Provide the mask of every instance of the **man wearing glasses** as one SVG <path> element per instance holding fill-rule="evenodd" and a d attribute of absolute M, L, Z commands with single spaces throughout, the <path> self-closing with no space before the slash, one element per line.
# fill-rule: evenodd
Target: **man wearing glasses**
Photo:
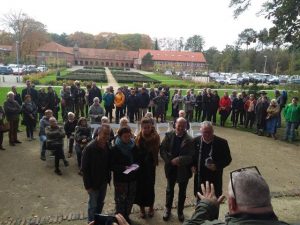
<path fill-rule="evenodd" d="M 278 225 L 288 224 L 279 221 L 273 210 L 271 203 L 270 191 L 268 185 L 264 179 L 260 174 L 257 167 L 248 167 L 230 172 L 230 179 L 228 187 L 228 208 L 229 212 L 225 217 L 225 223 L 218 220 L 218 209 L 220 204 L 225 198 L 223 195 L 218 198 L 216 197 L 214 185 L 208 182 L 201 184 L 201 189 L 202 193 L 198 192 L 198 196 L 201 200 L 198 204 L 195 211 L 190 220 L 187 220 L 183 225 L 209 224 L 212 225 L 216 224 L 220 225 L 225 224 L 250 224 L 254 225 L 259 224 L 269 225 L 273 224 Z"/>
<path fill-rule="evenodd" d="M 197 193 L 200 189 L 200 185 L 206 181 L 214 184 L 216 197 L 220 197 L 222 194 L 222 183 L 223 169 L 231 163 L 231 156 L 229 147 L 228 142 L 224 139 L 214 135 L 214 132 L 212 123 L 208 121 L 205 121 L 200 124 L 200 131 L 201 135 L 195 138 L 194 139 L 194 144 L 195 152 L 192 169 L 195 174 L 194 179 L 194 194 L 197 198 Z"/>

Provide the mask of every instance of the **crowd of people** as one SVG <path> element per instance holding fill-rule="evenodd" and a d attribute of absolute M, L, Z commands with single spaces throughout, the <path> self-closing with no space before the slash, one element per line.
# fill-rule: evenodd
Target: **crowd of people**
<path fill-rule="evenodd" d="M 95 213 L 101 213 L 103 208 L 108 184 L 113 177 L 116 211 L 130 224 L 130 215 L 133 204 L 140 205 L 140 218 L 153 217 L 154 213 L 156 171 L 160 155 L 164 163 L 165 174 L 167 182 L 165 210 L 162 218 L 167 222 L 170 218 L 174 195 L 174 188 L 177 182 L 179 188 L 177 210 L 178 219 L 182 222 L 186 219 L 183 213 L 187 187 L 190 179 L 194 175 L 194 193 L 199 205 L 203 204 L 202 200 L 208 198 L 207 192 L 217 197 L 208 200 L 215 202 L 215 198 L 222 198 L 222 181 L 223 169 L 232 162 L 229 146 L 226 140 L 215 135 L 213 127 L 216 123 L 217 113 L 221 114 L 220 125 L 224 127 L 230 114 L 233 128 L 239 125 L 252 128 L 256 123 L 256 133 L 261 136 L 265 131 L 268 136 L 276 137 L 276 128 L 281 126 L 281 110 L 286 120 L 286 130 L 284 139 L 294 140 L 295 134 L 300 118 L 300 108 L 297 97 L 293 97 L 291 103 L 287 105 L 287 97 L 285 92 L 276 91 L 276 99 L 269 100 L 265 92 L 261 92 L 258 98 L 252 94 L 240 93 L 233 91 L 230 96 L 226 91 L 223 97 L 218 97 L 218 92 L 205 88 L 196 95 L 192 89 L 183 96 L 181 90 L 175 90 L 172 97 L 168 88 L 149 89 L 145 87 L 128 89 L 126 86 L 118 89 L 115 94 L 112 87 L 108 87 L 103 95 L 95 83 L 86 86 L 86 90 L 80 87 L 80 82 L 75 81 L 73 86 L 63 85 L 59 95 L 51 87 L 36 90 L 29 80 L 19 95 L 15 87 L 7 94 L 7 98 L 0 110 L 0 129 L 6 119 L 9 123 L 9 143 L 11 147 L 22 142 L 17 138 L 20 114 L 26 129 L 27 141 L 35 140 L 35 131 L 39 120 L 40 159 L 45 161 L 47 150 L 54 155 L 55 171 L 56 175 L 62 175 L 59 165 L 61 159 L 65 167 L 69 165 L 67 158 L 73 157 L 73 149 L 75 149 L 79 174 L 83 177 L 84 186 L 89 195 L 88 208 L 88 221 L 93 222 Z M 172 103 L 172 115 L 175 129 L 166 133 L 161 143 L 159 134 L 156 130 L 155 123 L 165 122 L 169 101 Z M 191 137 L 187 131 L 189 127 L 189 123 L 195 121 L 200 122 L 200 137 Z M 134 134 L 129 124 L 137 121 L 141 124 L 140 133 Z M 117 133 L 110 126 L 114 117 L 115 123 L 120 124 Z M 4 133 L 0 131 L 0 150 L 6 150 L 2 145 Z M 64 126 L 58 125 L 58 114 L 60 110 Z M 214 212 L 209 218 L 218 219 L 218 208 Z M 68 153 L 66 158 L 64 151 L 65 138 L 67 138 L 67 147 Z M 99 124 L 99 128 L 92 131 L 91 124 Z M 234 198 L 240 186 L 236 186 L 232 196 Z M 213 184 L 204 187 L 205 181 Z M 194 219 L 199 217 L 199 212 L 195 213 Z M 234 202 L 235 206 L 242 203 Z M 190 220 L 189 224 L 196 224 Z M 103 101 L 104 108 L 100 105 Z"/>

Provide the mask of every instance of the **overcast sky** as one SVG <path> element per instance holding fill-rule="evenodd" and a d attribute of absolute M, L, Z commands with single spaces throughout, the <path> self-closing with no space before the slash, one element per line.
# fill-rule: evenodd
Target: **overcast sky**
<path fill-rule="evenodd" d="M 64 32 L 68 34 L 79 31 L 95 34 L 102 32 L 131 33 L 142 33 L 150 35 L 153 38 L 170 37 L 175 38 L 184 37 L 185 39 L 193 35 L 198 34 L 204 37 L 205 41 L 205 45 L 204 49 L 214 46 L 221 50 L 228 44 L 234 44 L 237 39 L 239 33 L 246 28 L 252 28 L 258 31 L 266 27 L 270 27 L 271 23 L 262 17 L 257 17 L 256 14 L 264 0 L 253 0 L 253 5 L 250 10 L 245 13 L 237 19 L 233 19 L 233 10 L 228 7 L 230 0 L 86 0 L 82 1 L 60 0 L 43 1 L 39 0 L 1 0 L 0 7 L 0 17 L 12 11 L 18 12 L 20 10 L 30 16 L 46 25 L 49 32 L 58 33 Z M 5 28 L 0 24 L 0 30 Z"/>

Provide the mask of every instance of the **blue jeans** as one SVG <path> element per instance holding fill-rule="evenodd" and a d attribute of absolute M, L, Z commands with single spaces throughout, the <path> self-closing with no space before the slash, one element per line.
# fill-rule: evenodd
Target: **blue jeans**
<path fill-rule="evenodd" d="M 92 190 L 87 194 L 89 194 L 88 207 L 88 223 L 94 221 L 94 215 L 96 214 L 100 214 L 102 211 L 104 204 L 104 200 L 106 195 L 107 185 L 105 182 L 98 190 Z"/>
<path fill-rule="evenodd" d="M 297 123 L 295 122 L 288 122 L 287 120 L 286 124 L 286 128 L 284 138 L 286 140 L 291 139 L 289 140 L 294 141 L 295 137 L 295 130 Z"/>
<path fill-rule="evenodd" d="M 39 135 L 40 145 L 41 156 L 45 156 L 46 148 L 46 138 L 47 140 L 46 135 L 41 135 L 40 137 Z"/>

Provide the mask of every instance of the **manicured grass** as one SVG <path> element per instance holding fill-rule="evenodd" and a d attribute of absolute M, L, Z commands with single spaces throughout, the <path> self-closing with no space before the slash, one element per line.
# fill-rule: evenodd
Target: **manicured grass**
<path fill-rule="evenodd" d="M 164 75 L 162 74 L 148 74 L 144 75 L 147 76 L 153 79 L 155 79 L 161 81 L 161 84 L 164 85 L 170 85 L 174 86 L 174 84 L 186 85 L 188 87 L 190 85 L 195 85 L 195 83 L 190 81 L 181 79 L 180 77 Z"/>
<path fill-rule="evenodd" d="M 40 79 L 40 83 L 43 84 L 47 84 L 51 81 L 55 81 L 56 79 L 56 72 L 54 69 L 53 72 L 52 72 L 46 76 Z M 64 76 L 70 72 L 71 71 L 67 71 L 67 69 L 64 69 L 60 71 L 60 76 Z"/>

